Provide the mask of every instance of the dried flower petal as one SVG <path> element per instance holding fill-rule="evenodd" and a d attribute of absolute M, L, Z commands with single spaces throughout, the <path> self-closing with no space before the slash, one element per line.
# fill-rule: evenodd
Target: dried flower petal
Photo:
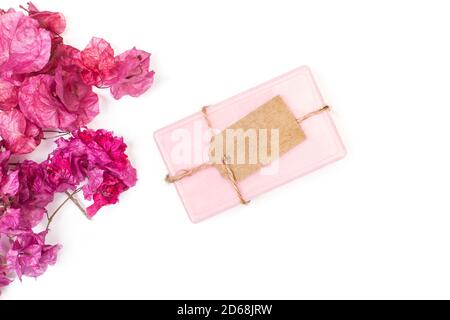
<path fill-rule="evenodd" d="M 45 75 L 40 75 L 33 77 L 27 79 L 21 88 L 19 94 L 19 105 L 24 115 L 39 127 L 45 129 L 57 129 L 69 131 L 73 131 L 85 125 L 93 119 L 98 113 L 98 97 L 80 82 L 71 82 L 65 79 L 60 72 L 56 77 Z M 64 101 L 68 105 L 63 105 Z"/>
<path fill-rule="evenodd" d="M 111 92 L 115 99 L 119 99 L 126 95 L 129 95 L 133 97 L 138 97 L 148 90 L 153 85 L 155 72 L 153 71 L 149 71 L 150 63 L 150 54 L 144 51 L 133 48 L 133 49 L 125 52 L 117 57 L 116 56 L 116 61 L 119 74 L 117 82 L 112 85 Z"/>
<path fill-rule="evenodd" d="M 21 280 L 23 276 L 33 277 L 37 277 L 43 274 L 47 269 L 49 265 L 55 265 L 58 251 L 62 248 L 58 245 L 54 246 L 46 245 L 45 240 L 48 232 L 44 232 L 37 234 L 30 232 L 18 235 L 7 254 L 6 258 L 8 267 L 15 270 L 20 280 Z"/>
<path fill-rule="evenodd" d="M 108 42 L 100 38 L 96 38 L 94 37 L 83 51 L 81 51 L 81 61 L 86 69 L 82 71 L 81 75 L 85 83 L 89 85 L 94 85 L 98 87 L 107 87 L 114 83 L 117 76 L 116 62 L 114 56 L 114 51 Z"/>
<path fill-rule="evenodd" d="M 13 205 L 20 208 L 22 217 L 21 222 L 21 228 L 32 228 L 38 225 L 42 220 L 46 212 L 45 207 L 53 201 L 55 190 L 47 183 L 45 166 L 32 161 L 25 161 L 16 167 L 19 172 L 19 189 L 18 196 L 15 197 Z"/>
<path fill-rule="evenodd" d="M 118 203 L 120 194 L 129 189 L 129 187 L 124 184 L 123 181 L 109 173 L 105 172 L 103 175 L 103 181 L 93 195 L 94 204 L 87 208 L 88 217 L 92 218 L 96 215 L 99 210 L 105 206 L 114 204 Z"/>
<path fill-rule="evenodd" d="M 6 259 L 4 257 L 0 256 L 0 289 L 5 287 L 9 285 L 12 282 L 8 276 L 9 271 L 5 263 L 6 261 Z"/>
<path fill-rule="evenodd" d="M 82 181 L 86 178 L 89 164 L 85 145 L 78 140 L 68 141 L 64 139 L 57 140 L 58 147 L 49 157 L 47 161 L 43 164 L 46 171 L 47 181 L 51 188 L 59 192 L 64 192 L 70 189 L 74 190 Z"/>
<path fill-rule="evenodd" d="M 84 198 L 87 200 L 93 200 L 93 197 L 97 192 L 102 185 L 104 181 L 104 175 L 105 171 L 101 169 L 97 168 L 95 168 L 90 171 L 89 171 L 87 176 L 88 178 L 88 183 L 84 186 L 83 190 Z"/>
<path fill-rule="evenodd" d="M 42 138 L 42 131 L 29 121 L 25 117 L 17 108 L 10 111 L 0 111 L 0 137 L 3 138 L 7 148 L 13 153 L 18 154 L 25 154 L 30 153 L 35 150 L 40 143 Z"/>
<path fill-rule="evenodd" d="M 49 60 L 51 48 L 51 37 L 49 32 L 39 27 L 39 23 L 35 20 L 26 16 L 19 12 L 11 12 L 0 15 L 0 72 L 29 73 L 39 71 L 46 65 Z"/>
<path fill-rule="evenodd" d="M 18 178 L 19 173 L 18 171 L 14 171 L 9 174 L 7 178 L 2 184 L 0 191 L 3 196 L 12 197 L 16 196 L 19 190 L 19 176 Z"/>
<path fill-rule="evenodd" d="M 75 139 L 79 139 L 85 144 L 90 164 L 96 168 L 99 168 L 110 172 L 124 182 L 126 186 L 131 187 L 135 185 L 137 180 L 136 170 L 131 165 L 126 153 L 127 145 L 124 143 L 123 138 L 115 137 L 112 133 L 105 130 L 99 130 L 95 131 L 91 130 L 81 130 L 73 133 Z"/>
<path fill-rule="evenodd" d="M 0 79 L 0 110 L 7 111 L 9 111 L 15 108 L 18 104 L 18 95 L 17 88 L 14 84 L 9 81 L 2 79 Z"/>
<path fill-rule="evenodd" d="M 2 182 L 6 179 L 8 175 L 7 175 L 9 168 L 9 161 L 11 156 L 11 152 L 9 151 L 0 151 L 0 182 Z"/>
<path fill-rule="evenodd" d="M 7 211 L 0 215 L 0 234 L 5 234 L 10 236 L 13 235 L 18 234 L 17 232 L 20 228 L 20 222 L 21 214 L 20 209 L 8 209 Z"/>
<path fill-rule="evenodd" d="M 91 86 L 86 85 L 81 79 L 80 75 L 77 68 L 73 66 L 64 68 L 60 65 L 56 70 L 55 74 L 56 88 L 56 94 L 69 112 L 77 114 L 76 129 L 89 123 L 99 114 L 99 98 L 93 91 Z"/>
<path fill-rule="evenodd" d="M 53 75 L 55 70 L 59 63 L 63 52 L 61 48 L 65 49 L 65 47 L 70 47 L 63 44 L 63 38 L 60 36 L 56 34 L 51 34 L 51 48 L 50 57 L 48 62 L 44 67 L 44 68 L 38 71 L 30 74 L 32 76 L 40 74 L 48 74 Z"/>
<path fill-rule="evenodd" d="M 54 129 L 69 130 L 77 127 L 75 126 L 77 116 L 68 112 L 56 96 L 56 83 L 54 77 L 47 75 L 40 75 L 27 79 L 21 88 L 19 94 L 19 102 L 20 108 L 26 117 L 39 127 L 45 129 Z"/>
<path fill-rule="evenodd" d="M 28 12 L 30 17 L 38 21 L 41 27 L 48 30 L 53 33 L 59 35 L 65 31 L 66 27 L 66 20 L 63 14 L 61 13 L 45 11 L 39 11 L 33 3 L 29 2 L 28 5 Z"/>
<path fill-rule="evenodd" d="M 129 162 L 128 157 L 125 153 L 127 147 L 122 138 L 115 137 L 112 133 L 104 130 L 93 131 L 93 130 L 86 129 L 73 132 L 73 138 L 66 140 L 61 138 L 58 142 L 58 147 L 52 154 L 46 164 L 48 175 L 48 180 L 51 186 L 60 190 L 64 190 L 72 188 L 87 178 L 88 182 L 83 189 L 84 195 L 87 200 L 94 200 L 94 204 L 88 209 L 88 214 L 91 218 L 97 213 L 99 209 L 107 205 L 117 203 L 119 199 L 120 194 L 127 190 L 135 185 L 137 180 L 136 171 Z"/>

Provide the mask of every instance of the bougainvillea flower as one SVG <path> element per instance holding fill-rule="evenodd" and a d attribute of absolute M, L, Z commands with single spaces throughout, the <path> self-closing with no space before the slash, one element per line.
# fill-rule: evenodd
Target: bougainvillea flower
<path fill-rule="evenodd" d="M 81 51 L 81 61 L 85 68 L 81 73 L 81 75 L 85 83 L 89 85 L 94 85 L 98 87 L 109 87 L 111 84 L 116 82 L 117 76 L 117 72 L 116 63 L 114 55 L 114 51 L 108 42 L 100 38 L 93 37 L 85 49 Z"/>
<path fill-rule="evenodd" d="M 20 90 L 19 95 L 19 105 L 21 110 L 27 118 L 37 125 L 38 127 L 48 129 L 54 129 L 69 130 L 75 128 L 77 118 L 76 114 L 69 113 L 56 95 L 56 82 L 54 77 L 49 75 L 39 75 L 34 77 L 28 78 Z"/>
<path fill-rule="evenodd" d="M 30 232 L 22 234 L 17 236 L 6 256 L 7 263 L 8 267 L 15 271 L 21 281 L 22 276 L 37 277 L 43 274 L 47 269 L 49 265 L 53 265 L 56 263 L 57 255 L 62 246 L 56 245 L 46 245 L 45 240 L 47 232 L 36 234 L 30 231 Z"/>
<path fill-rule="evenodd" d="M 52 154 L 50 154 L 48 160 L 42 164 L 46 171 L 46 178 L 48 183 L 51 188 L 59 192 L 64 192 L 68 190 L 73 190 L 86 178 L 89 166 L 86 147 L 81 141 L 73 139 L 69 141 L 64 139 L 60 139 L 56 142 L 58 146 Z"/>
<path fill-rule="evenodd" d="M 12 171 L 2 183 L 2 185 L 0 189 L 2 196 L 12 197 L 16 196 L 19 190 L 19 178 L 18 176 L 19 172 L 17 171 Z"/>
<path fill-rule="evenodd" d="M 81 130 L 73 133 L 74 139 L 79 139 L 86 146 L 89 162 L 94 168 L 98 168 L 112 173 L 125 183 L 129 187 L 136 185 L 137 177 L 136 170 L 132 167 L 130 162 L 126 153 L 127 146 L 124 142 L 122 138 L 114 136 L 113 133 L 105 130 L 99 130 L 95 131 L 91 130 Z"/>
<path fill-rule="evenodd" d="M 46 11 L 39 11 L 33 3 L 29 2 L 27 11 L 30 17 L 38 21 L 40 26 L 45 29 L 55 34 L 60 35 L 65 31 L 66 27 L 66 20 L 63 14 L 61 13 Z"/>
<path fill-rule="evenodd" d="M 87 210 L 87 215 L 92 218 L 105 206 L 117 203 L 121 194 L 136 185 L 137 175 L 126 154 L 127 146 L 122 139 L 105 130 L 91 130 L 84 127 L 99 114 L 99 99 L 92 87 L 108 88 L 117 100 L 127 94 L 136 98 L 153 85 L 154 72 L 150 70 L 150 54 L 134 48 L 116 57 L 109 43 L 100 38 L 93 38 L 83 51 L 64 43 L 62 35 L 66 27 L 65 17 L 60 13 L 40 10 L 30 2 L 27 8 L 21 7 L 28 15 L 10 9 L 6 11 L 0 8 L 0 288 L 9 285 L 15 275 L 36 277 L 45 272 L 48 266 L 55 263 L 60 246 L 45 245 L 45 239 L 56 212 L 50 215 L 46 208 L 54 199 L 56 193 L 71 193 L 82 191 L 91 205 Z M 61 138 L 57 140 L 57 147 L 44 162 L 39 163 L 12 156 L 31 153 L 44 138 L 49 139 L 71 134 L 71 138 Z M 44 232 L 36 234 L 46 215 L 48 224 Z M 70 196 L 62 205 L 71 199 L 81 208 L 80 204 Z"/>
<path fill-rule="evenodd" d="M 91 196 L 85 194 L 86 200 L 93 200 L 94 202 L 91 206 L 87 208 L 87 213 L 89 218 L 93 218 L 98 212 L 102 208 L 106 206 L 118 203 L 120 195 L 130 188 L 124 184 L 122 180 L 107 172 L 104 172 L 102 177 L 100 176 L 95 177 L 96 183 L 98 183 L 98 179 L 103 179 L 103 180 L 96 190 L 92 190 L 89 192 L 96 192 Z"/>
<path fill-rule="evenodd" d="M 49 160 L 51 164 L 55 159 L 73 157 L 74 152 L 80 160 L 80 154 L 86 155 L 82 162 L 78 159 L 79 165 L 73 165 L 65 164 L 66 171 L 72 170 L 72 176 L 78 175 L 86 177 L 88 181 L 83 190 L 85 199 L 95 202 L 92 206 L 88 208 L 88 216 L 92 217 L 104 206 L 117 203 L 121 194 L 136 184 L 137 178 L 136 170 L 132 166 L 125 152 L 127 147 L 122 138 L 115 137 L 112 133 L 105 130 L 99 130 L 95 131 L 86 129 L 73 132 L 73 138 L 67 140 L 61 139 L 58 143 L 59 147 L 54 153 Z M 65 172 L 64 170 L 58 168 L 58 171 Z M 57 156 L 61 153 L 66 156 Z"/>
<path fill-rule="evenodd" d="M 51 49 L 51 39 L 50 32 L 44 29 L 39 27 L 39 23 L 35 20 L 22 14 L 21 12 L 11 12 L 0 15 L 0 72 L 29 73 L 41 70 L 49 61 Z"/>
<path fill-rule="evenodd" d="M 1 234 L 5 234 L 11 236 L 17 234 L 19 229 L 21 216 L 20 213 L 20 209 L 13 209 L 11 208 L 4 212 L 5 213 L 0 214 L 0 232 Z"/>
<path fill-rule="evenodd" d="M 75 130 L 91 121 L 98 113 L 98 100 L 97 96 L 78 83 L 65 82 L 63 76 L 59 75 L 58 78 L 48 75 L 39 75 L 27 79 L 19 92 L 19 106 L 25 116 L 39 127 L 45 129 L 57 129 L 69 131 Z M 68 102 L 68 106 L 65 106 L 62 101 Z M 57 96 L 59 92 L 63 97 Z M 80 92 L 76 91 L 80 88 Z"/>
<path fill-rule="evenodd" d="M 0 135 L 3 139 L 8 150 L 15 154 L 26 154 L 34 151 L 41 141 L 42 137 L 42 131 L 32 123 L 25 118 L 24 114 L 17 109 L 14 109 L 10 111 L 0 111 Z"/>
<path fill-rule="evenodd" d="M 82 80 L 76 66 L 64 67 L 60 65 L 56 70 L 55 74 L 56 88 L 56 94 L 69 112 L 77 114 L 76 129 L 91 122 L 99 113 L 99 100 L 98 95 L 93 92 L 92 87 L 85 84 Z"/>
<path fill-rule="evenodd" d="M 6 268 L 2 267 L 0 267 L 0 288 L 8 286 L 12 281 L 7 277 Z M 4 269 L 6 270 L 1 270 Z"/>
<path fill-rule="evenodd" d="M 102 184 L 104 180 L 104 170 L 98 168 L 94 168 L 88 172 L 87 179 L 88 177 L 88 182 L 83 188 L 83 190 L 84 198 L 88 200 L 93 200 L 93 197 Z"/>
<path fill-rule="evenodd" d="M 9 151 L 1 151 L 0 149 L 0 183 L 3 183 L 7 177 L 7 175 L 9 168 L 9 161 L 11 156 L 11 152 Z"/>
<path fill-rule="evenodd" d="M 54 190 L 46 183 L 46 175 L 45 166 L 44 166 L 33 161 L 26 160 L 15 167 L 19 172 L 19 179 L 20 183 L 18 204 L 24 204 L 39 207 L 46 207 L 53 199 Z"/>
<path fill-rule="evenodd" d="M 21 208 L 21 216 L 22 214 L 21 225 L 24 228 L 33 228 L 41 222 L 46 212 L 46 206 L 53 201 L 55 192 L 47 182 L 46 175 L 45 166 L 32 161 L 25 161 L 18 165 L 16 169 L 19 171 L 19 191 L 17 196 L 15 197 L 13 205 Z"/>
<path fill-rule="evenodd" d="M 8 275 L 9 271 L 5 263 L 6 259 L 4 257 L 0 256 L 0 289 L 7 286 L 12 282 L 9 278 Z"/>
<path fill-rule="evenodd" d="M 77 66 L 81 68 L 82 68 L 81 57 L 81 51 L 76 48 L 69 45 L 64 44 L 60 44 L 57 49 L 55 53 L 55 55 L 57 59 L 58 65 L 60 65 L 64 67 Z"/>
<path fill-rule="evenodd" d="M 61 55 L 60 47 L 64 46 L 62 37 L 56 34 L 51 34 L 51 50 L 50 57 L 48 62 L 45 67 L 37 72 L 36 72 L 29 74 L 32 76 L 40 74 L 48 74 L 53 75 L 55 70 L 59 63 L 59 59 Z"/>
<path fill-rule="evenodd" d="M 150 54 L 144 51 L 134 49 L 127 51 L 116 57 L 116 61 L 119 75 L 117 82 L 111 86 L 111 93 L 115 99 L 119 99 L 126 95 L 129 95 L 133 97 L 137 97 L 141 95 L 149 89 L 153 85 L 155 72 L 149 70 L 150 64 Z"/>
<path fill-rule="evenodd" d="M 18 102 L 18 95 L 17 88 L 14 84 L 9 81 L 0 78 L 0 110 L 7 111 L 9 111 L 13 109 L 17 106 Z"/>
<path fill-rule="evenodd" d="M 36 74 L 47 74 L 54 75 L 57 67 L 60 66 L 65 68 L 77 66 L 80 69 L 71 69 L 77 73 L 81 73 L 83 67 L 81 61 L 81 51 L 69 45 L 64 44 L 62 37 L 58 36 L 52 36 L 52 47 L 50 59 L 47 65 L 40 71 Z"/>

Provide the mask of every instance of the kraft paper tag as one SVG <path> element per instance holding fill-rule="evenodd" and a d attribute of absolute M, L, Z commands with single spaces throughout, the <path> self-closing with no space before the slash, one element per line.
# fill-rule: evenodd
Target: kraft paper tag
<path fill-rule="evenodd" d="M 212 139 L 210 153 L 210 157 L 215 166 L 222 176 L 228 177 L 229 173 L 223 162 L 225 158 L 228 166 L 232 171 L 235 177 L 236 181 L 241 181 L 252 175 L 279 158 L 303 142 L 306 138 L 304 133 L 296 118 L 281 97 L 277 96 L 248 115 Z"/>

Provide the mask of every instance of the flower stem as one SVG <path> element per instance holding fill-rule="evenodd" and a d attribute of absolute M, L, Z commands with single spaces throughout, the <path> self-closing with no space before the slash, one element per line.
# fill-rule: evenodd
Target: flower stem
<path fill-rule="evenodd" d="M 21 5 L 18 7 L 20 8 L 28 13 L 29 13 L 29 10 L 24 7 Z"/>
<path fill-rule="evenodd" d="M 43 130 L 44 133 L 50 133 L 65 134 L 69 134 L 69 132 L 58 130 Z"/>
<path fill-rule="evenodd" d="M 70 135 L 70 133 L 68 132 L 64 133 L 61 133 L 57 135 L 49 137 L 44 137 L 43 140 L 51 140 L 56 139 Z"/>
<path fill-rule="evenodd" d="M 66 191 L 65 193 L 70 199 L 80 210 L 87 218 L 87 213 L 83 207 L 78 199 L 73 195 L 69 192 Z"/>
<path fill-rule="evenodd" d="M 67 198 L 55 211 L 48 219 L 47 230 L 49 230 L 50 226 L 53 221 L 55 217 L 59 212 L 71 199 L 71 198 L 82 190 L 82 188 L 80 188 L 78 189 L 69 195 L 71 196 Z"/>

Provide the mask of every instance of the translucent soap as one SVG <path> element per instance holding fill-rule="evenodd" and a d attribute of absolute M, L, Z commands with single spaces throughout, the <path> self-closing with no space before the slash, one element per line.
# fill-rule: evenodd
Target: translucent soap
<path fill-rule="evenodd" d="M 229 127 L 275 97 L 280 95 L 296 117 L 300 118 L 326 105 L 308 67 L 301 67 L 288 73 L 229 99 L 212 106 L 208 110 L 208 117 L 216 132 L 211 131 L 201 110 L 189 117 L 156 132 L 154 137 L 170 175 L 175 175 L 181 171 L 201 165 L 209 160 L 208 155 L 212 136 Z M 252 200 L 262 194 L 343 158 L 347 152 L 328 111 L 312 117 L 300 124 L 306 136 L 306 140 L 298 146 L 284 155 L 279 160 L 242 181 L 238 185 L 245 199 Z M 199 222 L 236 206 L 242 205 L 232 184 L 220 174 L 216 168 L 212 167 L 200 171 L 174 184 L 191 220 L 195 223 Z M 161 173 L 162 179 L 165 173 Z"/>

